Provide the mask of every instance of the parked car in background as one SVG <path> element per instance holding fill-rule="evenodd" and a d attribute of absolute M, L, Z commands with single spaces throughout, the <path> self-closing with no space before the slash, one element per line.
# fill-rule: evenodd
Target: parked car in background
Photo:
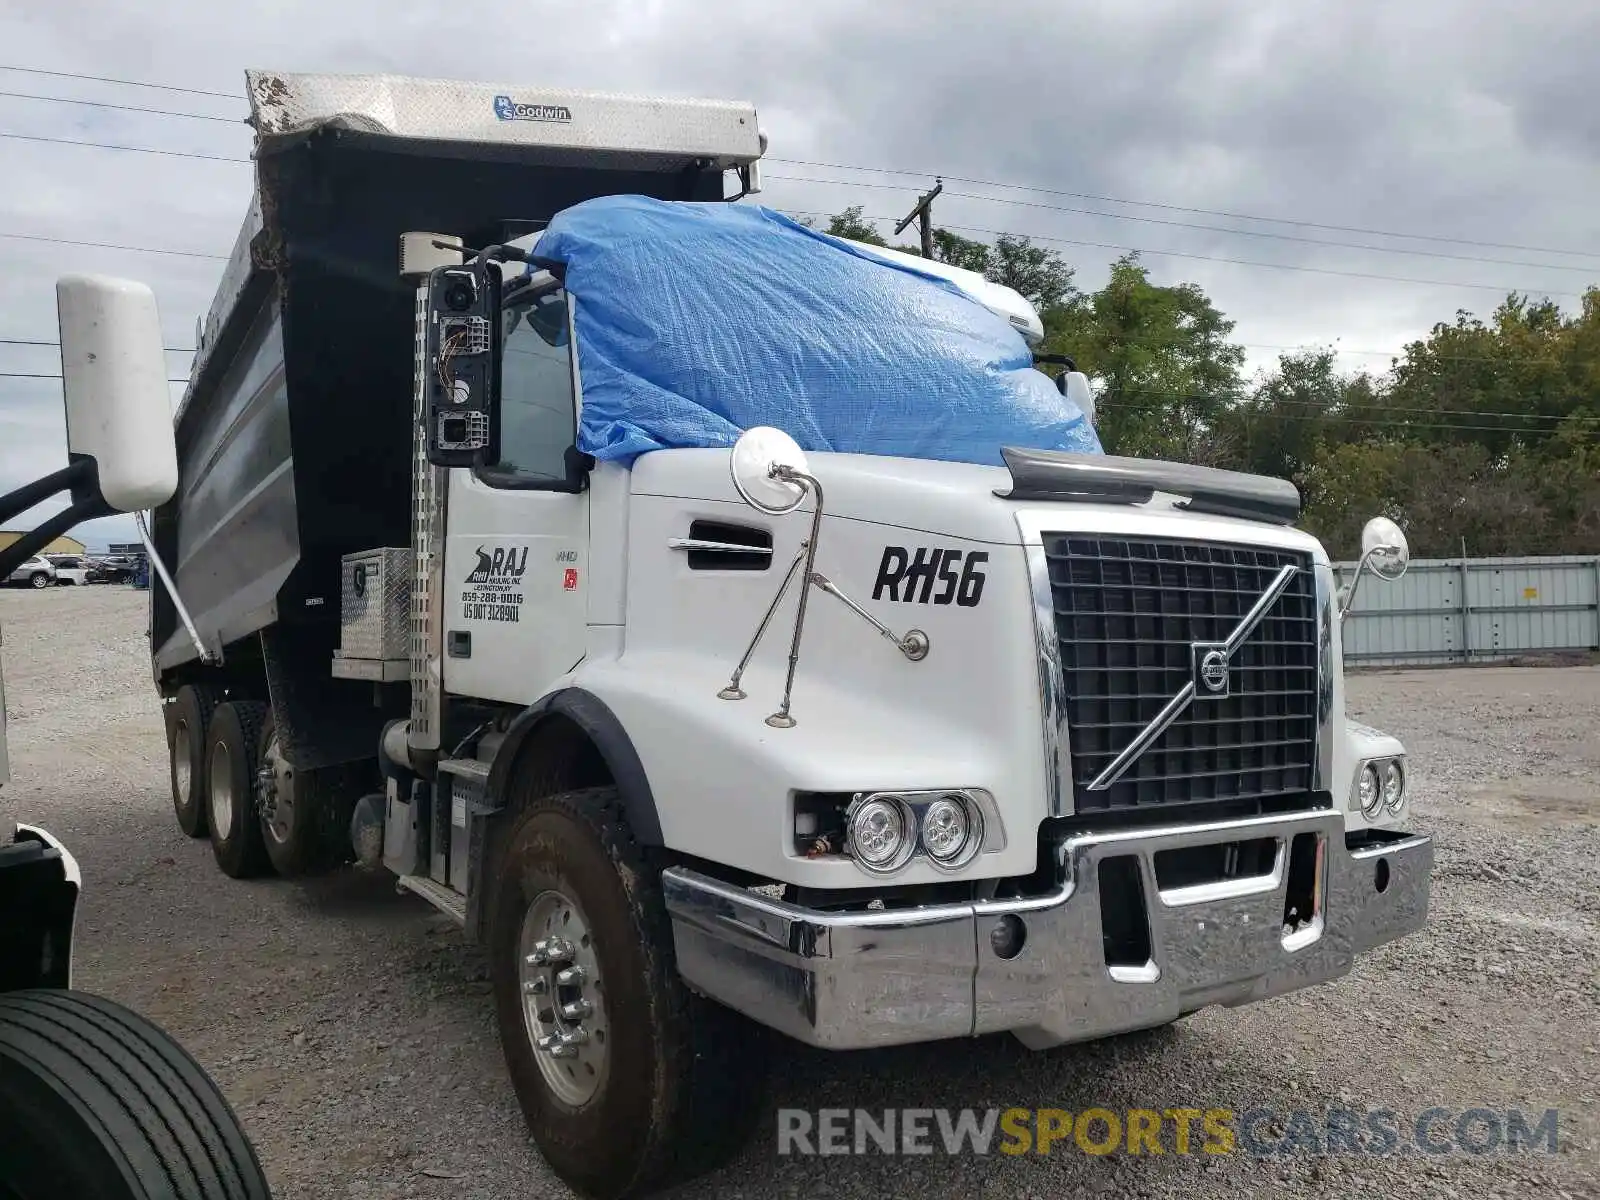
<path fill-rule="evenodd" d="M 12 585 L 22 585 L 40 588 L 51 586 L 56 580 L 57 572 L 53 564 L 42 556 L 35 556 L 26 560 L 9 575 L 5 582 Z"/>
<path fill-rule="evenodd" d="M 117 555 L 104 557 L 94 560 L 90 571 L 89 582 L 104 583 L 126 583 L 131 580 L 140 561 L 132 556 Z"/>
<path fill-rule="evenodd" d="M 68 554 L 52 554 L 43 557 L 55 568 L 56 575 L 55 582 L 59 585 L 83 585 L 89 582 L 90 568 L 88 559 L 81 556 Z"/>

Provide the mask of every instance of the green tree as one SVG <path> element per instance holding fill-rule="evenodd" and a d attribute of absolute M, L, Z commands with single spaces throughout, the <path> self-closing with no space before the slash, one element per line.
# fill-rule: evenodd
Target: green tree
<path fill-rule="evenodd" d="M 1002 234 L 996 239 L 985 274 L 989 279 L 1015 289 L 1042 313 L 1065 304 L 1077 293 L 1073 283 L 1075 272 L 1056 251 L 1034 245 L 1028 238 Z"/>
<path fill-rule="evenodd" d="M 938 261 L 986 275 L 992 266 L 993 250 L 988 244 L 961 236 L 946 229 L 934 228 L 932 235 L 935 257 Z"/>
<path fill-rule="evenodd" d="M 877 230 L 874 224 L 863 217 L 864 206 L 857 205 L 847 208 L 842 212 L 831 217 L 825 231 L 831 235 L 886 248 L 887 243 Z"/>
<path fill-rule="evenodd" d="M 1157 285 L 1135 255 L 1131 253 L 1114 263 L 1105 287 L 1056 306 L 1047 315 L 1047 349 L 1071 355 L 1097 388 L 1097 426 L 1109 453 L 1212 464 L 1228 461 L 1234 453 L 1228 415 L 1241 390 L 1242 348 L 1227 341 L 1234 327 L 1196 284 Z"/>

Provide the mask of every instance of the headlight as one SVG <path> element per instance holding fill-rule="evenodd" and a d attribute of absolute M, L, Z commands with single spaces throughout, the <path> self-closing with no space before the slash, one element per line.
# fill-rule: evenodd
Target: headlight
<path fill-rule="evenodd" d="M 982 815 L 958 796 L 946 795 L 934 800 L 924 811 L 920 830 L 923 849 L 936 865 L 947 868 L 961 867 L 974 856 L 983 840 Z"/>
<path fill-rule="evenodd" d="M 1391 759 L 1384 766 L 1382 776 L 1382 795 L 1384 805 L 1392 812 L 1397 812 L 1404 798 L 1404 782 L 1403 769 L 1398 759 Z"/>
<path fill-rule="evenodd" d="M 847 814 L 847 850 L 863 868 L 876 873 L 888 873 L 897 870 L 909 860 L 914 848 L 914 821 L 906 804 L 896 797 L 880 795 L 866 798 L 852 806 Z"/>
<path fill-rule="evenodd" d="M 1378 772 L 1374 765 L 1368 764 L 1362 768 L 1358 783 L 1358 800 L 1362 814 L 1369 819 L 1375 817 L 1382 801 L 1382 792 Z"/>

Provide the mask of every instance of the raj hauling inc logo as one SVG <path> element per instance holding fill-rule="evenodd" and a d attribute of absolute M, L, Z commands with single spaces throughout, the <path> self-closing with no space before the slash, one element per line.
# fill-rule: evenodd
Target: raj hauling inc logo
<path fill-rule="evenodd" d="M 494 111 L 497 118 L 503 121 L 526 121 L 556 123 L 570 123 L 573 119 L 571 109 L 563 105 L 518 102 L 506 95 L 497 95 L 494 99 Z"/>
<path fill-rule="evenodd" d="M 464 581 L 469 584 L 488 584 L 501 583 L 510 584 L 520 582 L 526 570 L 528 551 L 527 547 L 495 547 L 491 554 L 481 546 L 475 550 L 477 564 Z"/>

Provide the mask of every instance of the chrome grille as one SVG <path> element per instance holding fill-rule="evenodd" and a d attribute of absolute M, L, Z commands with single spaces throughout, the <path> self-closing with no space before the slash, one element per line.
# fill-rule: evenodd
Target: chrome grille
<path fill-rule="evenodd" d="M 1310 788 L 1316 748 L 1317 648 L 1315 583 L 1310 554 L 1266 548 L 1161 539 L 1044 533 L 1043 537 L 1062 666 L 1074 801 L 1076 812 L 1139 812 L 1306 795 Z M 1088 786 L 1195 676 L 1195 643 L 1221 643 L 1287 564 L 1299 567 L 1284 593 L 1230 659 L 1227 696 L 1198 695 L 1165 732 L 1106 789 L 1091 792 Z"/>

